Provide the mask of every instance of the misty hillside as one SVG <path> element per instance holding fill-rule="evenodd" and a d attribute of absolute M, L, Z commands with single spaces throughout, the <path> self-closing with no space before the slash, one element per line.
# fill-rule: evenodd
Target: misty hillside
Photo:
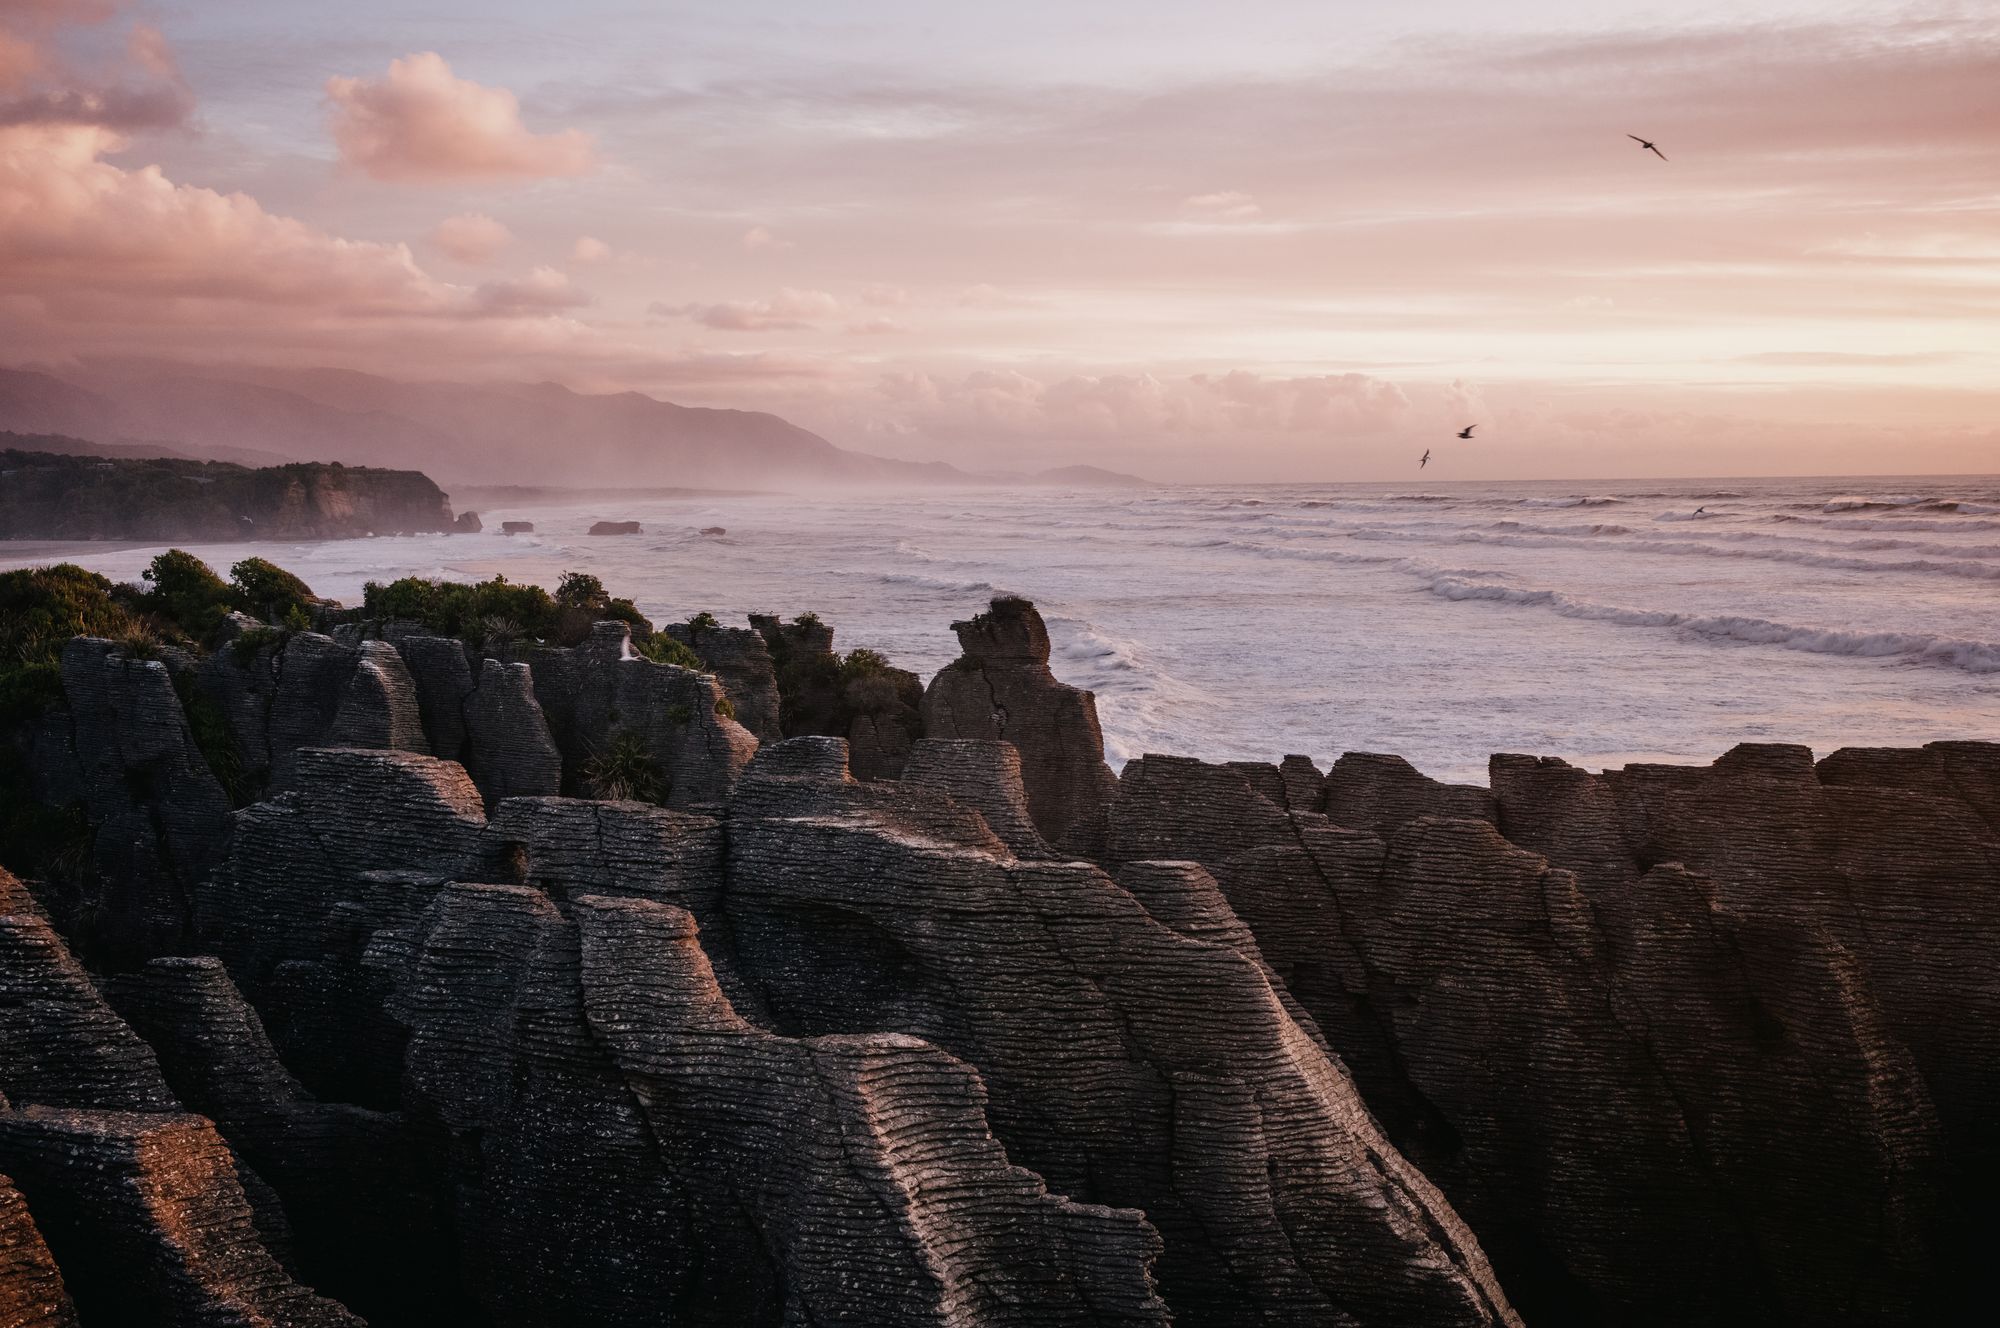
<path fill-rule="evenodd" d="M 0 368 L 0 429 L 79 436 L 110 444 L 155 443 L 177 452 L 222 457 L 249 451 L 277 459 L 418 468 L 445 482 L 781 488 L 789 483 L 973 482 L 951 466 L 897 461 L 845 450 L 770 413 L 680 406 L 632 392 L 588 396 L 556 384 L 411 383 L 335 369 L 194 368 L 153 361 L 95 361 L 61 374 Z"/>

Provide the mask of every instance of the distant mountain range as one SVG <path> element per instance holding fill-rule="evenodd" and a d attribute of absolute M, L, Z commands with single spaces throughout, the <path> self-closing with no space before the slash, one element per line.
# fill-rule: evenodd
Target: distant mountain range
<path fill-rule="evenodd" d="M 283 461 L 339 461 L 348 464 L 420 469 L 448 486 L 505 484 L 575 487 L 783 488 L 805 483 L 846 485 L 1031 483 L 1138 485 L 1144 480 L 1079 465 L 1027 476 L 978 476 L 943 463 L 908 462 L 848 451 L 771 413 L 681 406 L 633 392 L 583 395 L 558 384 L 471 384 L 401 381 L 347 370 L 191 367 L 166 361 L 93 361 L 58 374 L 30 369 L 0 369 L 0 429 L 88 438 L 110 456 L 179 455 L 265 465 Z"/>

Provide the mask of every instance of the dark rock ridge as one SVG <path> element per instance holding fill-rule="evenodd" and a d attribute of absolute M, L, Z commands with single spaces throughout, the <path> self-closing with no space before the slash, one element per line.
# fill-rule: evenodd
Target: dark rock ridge
<path fill-rule="evenodd" d="M 65 704 L 28 730 L 38 795 L 87 813 L 98 890 L 82 909 L 0 872 L 0 1324 L 389 1325 L 1089 1325 L 1920 1325 L 1982 1321 L 2000 1115 L 2000 745 L 1962 742 L 1902 751 L 1741 746 L 1707 767 L 1634 766 L 1595 775 L 1543 757 L 1495 756 L 1490 789 L 1441 785 L 1388 755 L 1217 764 L 1151 754 L 1110 775 L 1089 695 L 1057 682 L 1034 606 L 1005 599 L 957 628 L 964 653 L 923 696 L 923 733 L 863 752 L 845 687 L 902 685 L 874 655 L 838 657 L 818 620 L 685 629 L 713 675 L 635 657 L 624 623 L 599 623 L 580 646 L 466 645 L 390 621 L 287 634 L 240 620 L 237 641 L 199 662 L 79 637 L 61 656 Z M 843 731 L 784 740 L 787 677 L 820 689 L 812 716 Z M 238 809 L 210 770 L 217 732 L 234 744 Z"/>
<path fill-rule="evenodd" d="M 444 492 L 420 472 L 302 462 L 257 469 L 222 461 L 99 458 L 8 450 L 0 453 L 0 539 L 84 539 L 199 540 L 332 538 L 379 534 L 479 529 L 476 515 L 468 523 L 454 518 Z"/>
<path fill-rule="evenodd" d="M 593 536 L 609 536 L 634 535 L 642 533 L 641 523 L 633 520 L 603 520 L 592 523 L 587 533 Z"/>

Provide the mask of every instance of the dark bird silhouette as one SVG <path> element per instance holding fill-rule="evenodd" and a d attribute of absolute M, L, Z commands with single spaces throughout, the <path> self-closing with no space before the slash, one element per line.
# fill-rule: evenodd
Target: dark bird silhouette
<path fill-rule="evenodd" d="M 1628 134 L 1627 137 L 1640 144 L 1641 148 L 1652 152 L 1662 160 L 1668 160 L 1653 142 L 1645 140 L 1635 135 Z"/>
<path fill-rule="evenodd" d="M 1468 425 L 1457 434 L 1457 437 L 1461 439 L 1473 439 L 1473 431 L 1478 425 Z"/>
<path fill-rule="evenodd" d="M 1420 460 L 1420 470 L 1426 467 L 1431 453 L 1428 448 Z"/>
<path fill-rule="evenodd" d="M 1705 513 L 1705 506 L 1698 507 L 1694 515 L 1698 516 Z"/>

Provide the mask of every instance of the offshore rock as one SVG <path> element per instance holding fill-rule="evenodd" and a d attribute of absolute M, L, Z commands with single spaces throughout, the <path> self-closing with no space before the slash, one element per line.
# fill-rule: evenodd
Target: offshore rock
<path fill-rule="evenodd" d="M 1340 1066 L 1289 1014 L 1239 932 L 1229 942 L 1195 938 L 1159 920 L 1088 863 L 1020 862 L 994 844 L 982 818 L 954 820 L 928 804 L 848 779 L 833 741 L 795 740 L 768 750 L 746 775 L 730 814 L 730 884 L 724 900 L 743 973 L 785 1033 L 805 1038 L 860 1031 L 919 1036 L 977 1067 L 989 1090 L 988 1117 L 1011 1157 L 1075 1200 L 1143 1209 L 1166 1243 L 1157 1273 L 1165 1300 L 1186 1323 L 1514 1323 L 1472 1237 L 1429 1183 L 1380 1136 Z"/>
<path fill-rule="evenodd" d="M 1101 838 L 1101 812 L 1118 785 L 1103 757 L 1103 740 L 1092 694 L 1057 681 L 1049 668 L 1050 642 L 1042 620 L 1029 600 L 995 597 L 987 612 L 953 626 L 964 654 L 936 674 L 924 693 L 922 712 L 925 738 L 1004 740 L 1018 748 L 1030 815 L 1044 839 L 1065 853 L 1092 856 Z"/>

